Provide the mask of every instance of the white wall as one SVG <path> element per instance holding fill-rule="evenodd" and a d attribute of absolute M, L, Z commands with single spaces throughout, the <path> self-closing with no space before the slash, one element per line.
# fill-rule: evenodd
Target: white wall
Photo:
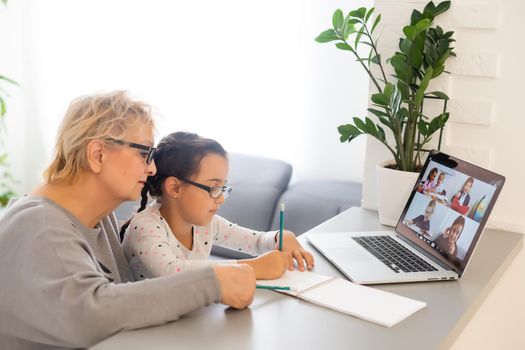
<path fill-rule="evenodd" d="M 323 178 L 362 181 L 365 139 L 350 144 L 340 144 L 336 127 L 353 116 L 364 114 L 367 102 L 367 77 L 347 53 L 335 49 L 332 44 L 317 44 L 313 38 L 330 26 L 332 13 L 339 6 L 349 10 L 364 4 L 370 4 L 372 0 L 338 1 L 279 1 L 205 0 L 185 2 L 116 0 L 112 1 L 92 0 L 20 0 L 11 2 L 1 15 L 10 18 L 11 24 L 0 35 L 7 38 L 18 38 L 4 50 L 11 54 L 10 63 L 18 67 L 9 74 L 21 83 L 8 116 L 10 155 L 15 161 L 13 171 L 20 180 L 19 191 L 26 192 L 41 180 L 41 172 L 51 156 L 56 130 L 69 102 L 78 95 L 106 90 L 126 89 L 157 107 L 161 115 L 159 137 L 176 130 L 190 130 L 218 140 L 230 151 L 256 154 L 288 160 L 294 167 L 294 179 Z"/>
<path fill-rule="evenodd" d="M 506 183 L 489 221 L 489 226 L 525 233 L 525 224 L 522 212 L 525 207 L 521 202 L 521 198 L 525 198 L 525 185 L 523 178 L 525 156 L 521 155 L 522 138 L 525 131 L 525 119 L 520 107 L 522 96 L 522 85 L 525 75 L 521 67 L 525 57 L 525 47 L 521 45 L 522 21 L 521 14 L 525 9 L 525 3 L 517 0 L 505 0 L 494 2 L 466 0 L 452 2 L 451 10 L 437 18 L 439 24 L 447 30 L 455 31 L 457 58 L 452 58 L 447 65 L 452 74 L 439 79 L 434 86 L 445 91 L 452 98 L 450 119 L 446 127 L 445 151 L 506 176 Z M 416 7 L 422 9 L 426 1 L 400 1 L 382 0 L 377 2 L 377 6 L 382 15 L 385 32 L 382 42 L 385 52 L 394 52 L 401 29 L 408 21 L 412 9 Z M 367 144 L 363 203 L 365 207 L 376 208 L 375 187 L 375 164 L 390 157 L 375 140 L 369 140 Z"/>

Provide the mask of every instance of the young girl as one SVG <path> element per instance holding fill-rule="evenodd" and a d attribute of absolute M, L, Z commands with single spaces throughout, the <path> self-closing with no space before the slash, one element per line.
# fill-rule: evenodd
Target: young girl
<path fill-rule="evenodd" d="M 457 249 L 456 242 L 460 237 L 463 230 L 465 224 L 465 220 L 463 216 L 459 215 L 454 221 L 451 226 L 438 236 L 434 241 L 438 246 L 442 250 L 449 254 L 454 255 L 457 253 Z"/>
<path fill-rule="evenodd" d="M 472 187 L 474 181 L 474 177 L 469 177 L 465 182 L 460 191 L 457 192 L 451 199 L 451 208 L 463 214 L 467 212 L 469 208 L 470 197 L 469 193 Z"/>
<path fill-rule="evenodd" d="M 414 225 L 420 228 L 422 234 L 427 235 L 429 235 L 430 225 L 430 220 L 435 210 L 436 204 L 436 200 L 431 200 L 427 205 L 424 214 L 418 216 L 406 222 L 410 225 Z"/>
<path fill-rule="evenodd" d="M 419 192 L 425 193 L 431 191 L 432 191 L 435 186 L 434 180 L 438 173 L 438 169 L 436 168 L 432 168 L 427 176 L 427 178 L 423 183 L 421 186 L 421 191 Z"/>
<path fill-rule="evenodd" d="M 252 266 L 257 279 L 272 279 L 280 277 L 286 267 L 293 270 L 293 259 L 295 259 L 300 270 L 304 270 L 304 262 L 310 270 L 313 266 L 313 256 L 303 249 L 292 232 L 285 231 L 283 236 L 283 253 L 276 250 L 277 235 L 275 231 L 261 232 L 238 226 L 217 215 L 217 211 L 232 189 L 225 185 L 228 172 L 227 152 L 214 140 L 203 138 L 193 133 L 175 132 L 162 139 L 158 146 L 154 160 L 157 167 L 157 175 L 149 177 L 142 193 L 142 202 L 137 214 L 130 220 L 129 225 L 122 226 L 121 235 L 125 232 L 123 239 L 123 247 L 136 279 L 142 279 L 173 274 L 219 262 L 224 264 L 225 260 L 208 260 L 212 245 L 217 244 L 236 250 L 256 255 L 267 252 L 255 258 L 238 261 Z M 148 193 L 157 200 L 145 209 Z"/>

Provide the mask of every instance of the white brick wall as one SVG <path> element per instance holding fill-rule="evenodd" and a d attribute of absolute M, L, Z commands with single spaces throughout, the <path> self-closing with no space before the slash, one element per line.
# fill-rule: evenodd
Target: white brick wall
<path fill-rule="evenodd" d="M 507 181 L 489 222 L 490 226 L 525 232 L 525 223 L 521 218 L 525 205 L 516 205 L 516 198 L 525 198 L 525 183 L 523 179 L 525 155 L 521 155 L 523 133 L 525 129 L 525 113 L 519 103 L 523 100 L 522 86 L 525 76 L 522 67 L 525 60 L 525 49 L 521 37 L 523 20 L 520 15 L 525 9 L 525 3 L 517 0 L 487 1 L 464 0 L 452 2 L 451 10 L 439 17 L 437 22 L 446 30 L 455 31 L 457 57 L 448 61 L 447 68 L 452 74 L 438 79 L 430 88 L 445 91 L 451 98 L 449 105 L 450 119 L 447 125 L 444 150 L 472 162 L 491 169 L 506 176 Z M 390 56 L 396 49 L 403 26 L 407 24 L 413 7 L 421 10 L 427 1 L 406 1 L 380 0 L 375 3 L 377 11 L 382 14 L 382 35 L 380 44 L 384 59 Z M 390 157 L 384 148 L 374 140 L 368 139 L 364 181 L 363 206 L 376 209 L 375 176 L 375 163 Z M 432 115 L 439 111 L 439 106 L 426 106 L 425 111 Z"/>

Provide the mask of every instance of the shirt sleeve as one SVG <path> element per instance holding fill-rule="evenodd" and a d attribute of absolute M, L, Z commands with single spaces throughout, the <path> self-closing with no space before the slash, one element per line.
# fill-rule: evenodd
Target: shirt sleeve
<path fill-rule="evenodd" d="M 136 280 L 142 280 L 146 278 L 150 278 L 180 273 L 186 271 L 204 268 L 217 264 L 230 264 L 237 262 L 234 260 L 210 260 L 206 259 L 190 260 L 185 258 L 182 248 L 175 237 L 171 237 L 172 233 L 166 228 L 167 222 L 156 215 L 147 213 L 143 213 L 132 220 L 126 232 L 124 239 L 124 250 L 131 267 L 134 276 Z"/>
<path fill-rule="evenodd" d="M 214 233 L 214 244 L 219 245 L 234 250 L 247 253 L 253 255 L 258 255 L 271 250 L 274 249 L 276 242 L 275 238 L 277 233 L 276 231 L 271 231 L 267 232 L 254 230 L 243 227 L 229 221 L 217 215 L 213 218 L 211 230 L 212 229 Z"/>

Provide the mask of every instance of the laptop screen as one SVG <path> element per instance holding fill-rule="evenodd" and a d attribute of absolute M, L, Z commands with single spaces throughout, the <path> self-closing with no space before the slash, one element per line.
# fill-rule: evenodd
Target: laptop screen
<path fill-rule="evenodd" d="M 429 155 L 411 194 L 404 210 L 396 227 L 396 231 L 408 238 L 433 255 L 447 262 L 449 266 L 461 275 L 479 239 L 489 215 L 506 178 L 499 175 L 469 163 L 433 150 Z"/>

